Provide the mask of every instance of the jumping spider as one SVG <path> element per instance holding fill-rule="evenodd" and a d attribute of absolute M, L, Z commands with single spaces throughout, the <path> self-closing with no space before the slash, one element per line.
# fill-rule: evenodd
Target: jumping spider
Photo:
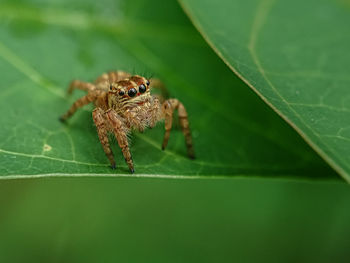
<path fill-rule="evenodd" d="M 60 117 L 60 121 L 65 121 L 75 113 L 77 109 L 92 102 L 94 103 L 95 107 L 92 113 L 93 120 L 97 128 L 97 132 L 104 151 L 111 164 L 111 168 L 115 169 L 116 165 L 109 141 L 108 137 L 108 133 L 114 133 L 131 173 L 134 173 L 134 167 L 132 157 L 130 153 L 127 135 L 134 129 L 143 132 L 146 127 L 153 128 L 158 121 L 165 120 L 165 135 L 163 140 L 162 149 L 164 150 L 167 145 L 173 120 L 173 113 L 177 108 L 180 125 L 185 138 L 185 142 L 187 147 L 188 156 L 193 159 L 194 153 L 188 119 L 187 113 L 182 103 L 176 99 L 170 99 L 164 100 L 163 96 L 151 95 L 151 87 L 160 88 L 164 87 L 159 80 L 152 80 L 152 83 L 145 78 L 137 75 L 132 75 L 126 72 L 120 71 L 115 71 L 104 74 L 97 78 L 94 84 L 77 80 L 72 81 L 68 90 L 68 94 L 72 93 L 74 89 L 78 89 L 86 91 L 86 95 L 74 102 L 68 111 Z"/>

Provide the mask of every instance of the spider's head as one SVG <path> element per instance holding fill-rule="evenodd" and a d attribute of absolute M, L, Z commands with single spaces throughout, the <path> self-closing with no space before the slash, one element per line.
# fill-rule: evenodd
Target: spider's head
<path fill-rule="evenodd" d="M 110 108 L 114 104 L 118 104 L 119 107 L 127 108 L 143 105 L 150 97 L 150 82 L 146 78 L 136 75 L 134 75 L 127 79 L 121 80 L 110 85 L 109 92 L 110 101 L 109 103 Z"/>

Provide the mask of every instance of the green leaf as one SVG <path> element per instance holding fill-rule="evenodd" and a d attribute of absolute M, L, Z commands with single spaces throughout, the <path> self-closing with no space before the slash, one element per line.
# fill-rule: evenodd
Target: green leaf
<path fill-rule="evenodd" d="M 0 180 L 0 262 L 20 263 L 53 262 L 72 262 L 76 263 L 103 262 L 120 262 L 137 263 L 144 262 L 165 263 L 179 262 L 183 263 L 242 262 L 252 263 L 305 262 L 315 263 L 346 262 L 349 257 L 350 230 L 349 226 L 350 216 L 349 204 L 350 196 L 349 186 L 341 181 L 336 182 L 314 181 L 310 182 L 251 178 L 238 178 L 231 180 L 164 180 L 145 178 L 83 178 L 50 178 L 50 180 Z"/>
<path fill-rule="evenodd" d="M 350 118 L 350 93 L 349 84 L 350 54 L 349 50 L 350 42 L 350 6 L 348 1 L 313 0 L 307 1 L 268 0 L 254 1 L 232 0 L 221 1 L 217 4 L 209 0 L 180 0 L 184 8 L 195 25 L 217 53 L 232 70 L 239 76 L 268 104 L 277 112 L 341 175 L 350 182 Z"/>
<path fill-rule="evenodd" d="M 170 2 L 165 5 L 162 1 L 68 1 L 53 2 L 39 1 L 11 1 L 1 1 L 0 8 L 0 109 L 1 113 L 0 148 L 0 178 L 40 177 L 45 176 L 87 176 L 91 175 L 130 176 L 120 151 L 114 143 L 114 148 L 118 169 L 111 170 L 98 140 L 91 116 L 91 107 L 85 107 L 64 125 L 58 121 L 58 117 L 67 110 L 71 103 L 84 94 L 77 92 L 71 99 L 65 96 L 68 83 L 73 79 L 91 81 L 105 71 L 121 69 L 148 76 L 153 75 L 163 80 L 173 96 L 182 101 L 189 112 L 197 159 L 193 161 L 187 158 L 182 133 L 173 129 L 167 151 L 160 151 L 164 128 L 162 124 L 142 134 L 136 133 L 132 136 L 131 149 L 135 165 L 136 176 L 175 178 L 193 178 L 226 177 L 239 175 L 313 177 L 325 177 L 336 178 L 336 174 L 313 152 L 301 138 L 235 76 L 210 49 L 188 20 L 176 2 Z"/>

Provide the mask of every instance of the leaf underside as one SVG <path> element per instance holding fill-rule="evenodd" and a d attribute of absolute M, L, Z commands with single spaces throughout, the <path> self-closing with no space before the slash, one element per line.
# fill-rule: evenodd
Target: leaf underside
<path fill-rule="evenodd" d="M 350 106 L 350 78 L 349 74 L 350 64 L 350 36 L 349 32 L 350 22 L 350 6 L 348 1 L 314 0 L 309 1 L 267 0 L 244 1 L 240 0 L 224 0 L 218 5 L 209 0 L 180 0 L 181 4 L 192 21 L 207 41 L 230 68 L 238 75 L 255 91 L 301 135 L 343 178 L 350 182 Z"/>
<path fill-rule="evenodd" d="M 91 81 L 103 72 L 122 69 L 137 74 L 158 77 L 164 81 L 172 96 L 183 102 L 187 109 L 194 140 L 197 159 L 193 161 L 187 158 L 183 135 L 176 127 L 172 132 L 167 150 L 161 151 L 160 147 L 163 135 L 163 123 L 143 134 L 134 133 L 131 140 L 131 149 L 135 165 L 135 176 L 174 178 L 201 178 L 243 176 L 289 176 L 295 178 L 318 177 L 337 178 L 336 174 L 328 166 L 296 133 L 235 76 L 207 45 L 188 20 L 176 2 L 148 1 L 62 1 L 58 3 L 32 1 L 3 1 L 0 5 L 0 104 L 1 117 L 0 144 L 0 178 L 11 178 L 53 176 L 130 176 L 127 167 L 115 142 L 113 148 L 117 163 L 117 170 L 111 170 L 98 139 L 91 117 L 91 105 L 79 110 L 64 126 L 57 118 L 68 109 L 72 102 L 84 94 L 79 92 L 69 99 L 65 94 L 68 83 L 73 79 Z M 254 64 L 249 67 L 242 65 L 240 69 L 254 68 L 249 79 L 259 76 L 254 83 L 260 84 L 265 81 Z M 237 49 L 243 62 L 246 55 L 246 50 Z M 314 114 L 310 107 L 305 106 L 305 113 Z M 271 100 L 279 105 L 277 99 Z"/>

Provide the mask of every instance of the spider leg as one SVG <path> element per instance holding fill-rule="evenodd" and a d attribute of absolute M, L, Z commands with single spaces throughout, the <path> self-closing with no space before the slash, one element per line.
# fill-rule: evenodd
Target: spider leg
<path fill-rule="evenodd" d="M 169 99 L 164 102 L 162 106 L 162 110 L 164 115 L 165 121 L 165 133 L 162 146 L 163 151 L 166 147 L 170 136 L 170 132 L 172 127 L 173 115 L 174 110 L 177 109 L 178 111 L 178 115 L 181 128 L 185 138 L 185 144 L 186 142 L 188 156 L 192 159 L 196 158 L 195 157 L 193 146 L 191 133 L 189 127 L 188 116 L 185 108 L 181 102 L 176 99 Z"/>
<path fill-rule="evenodd" d="M 105 73 L 98 77 L 95 81 L 95 83 L 96 85 L 107 82 L 108 83 L 116 82 L 117 81 L 128 78 L 132 75 L 131 74 L 127 72 L 121 71 L 110 71 L 112 72 Z"/>
<path fill-rule="evenodd" d="M 105 118 L 103 117 L 104 113 L 104 111 L 100 108 L 95 108 L 92 114 L 94 123 L 95 123 L 97 130 L 99 139 L 102 145 L 104 151 L 111 164 L 112 169 L 115 169 L 116 165 L 114 158 L 113 153 L 110 147 L 108 136 L 107 131 L 108 133 L 108 128 L 106 124 Z"/>
<path fill-rule="evenodd" d="M 153 96 L 152 103 L 149 116 L 150 115 L 151 116 L 150 118 L 149 127 L 152 128 L 155 126 L 155 125 L 159 120 L 161 116 L 160 115 L 160 107 L 161 105 L 159 101 L 159 98 L 155 96 Z"/>
<path fill-rule="evenodd" d="M 156 96 L 162 104 L 166 99 L 170 98 L 169 97 L 169 93 L 167 89 L 164 84 L 160 80 L 155 78 L 156 79 L 151 79 L 150 82 L 151 89 L 155 89 L 159 90 L 160 94 L 156 94 L 153 96 Z"/>
<path fill-rule="evenodd" d="M 79 99 L 75 101 L 67 112 L 60 117 L 60 120 L 63 121 L 67 120 L 70 117 L 75 113 L 77 109 L 82 107 L 87 104 L 88 104 L 96 99 L 97 95 L 97 93 L 88 93 L 88 94 Z"/>
<path fill-rule="evenodd" d="M 118 142 L 118 144 L 121 149 L 126 162 L 129 168 L 131 173 L 134 173 L 134 167 L 133 162 L 128 143 L 127 136 L 128 129 L 123 125 L 123 123 L 118 116 L 118 115 L 113 109 L 106 112 L 106 115 L 113 129 L 114 134 Z"/>
<path fill-rule="evenodd" d="M 89 92 L 94 90 L 95 89 L 95 85 L 92 84 L 87 82 L 83 82 L 78 80 L 73 80 L 70 84 L 67 94 L 68 92 L 69 96 L 75 90 L 73 89 L 78 89 Z"/>

